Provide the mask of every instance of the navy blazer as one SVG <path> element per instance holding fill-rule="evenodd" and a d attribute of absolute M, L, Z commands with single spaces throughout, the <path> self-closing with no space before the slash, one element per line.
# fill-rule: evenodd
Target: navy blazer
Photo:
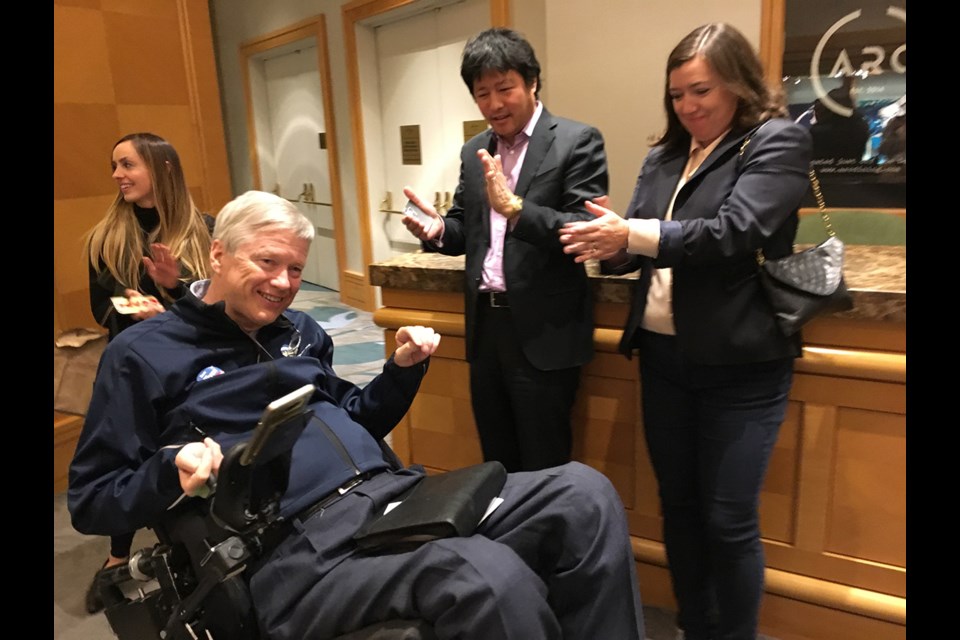
<path fill-rule="evenodd" d="M 563 253 L 558 231 L 567 222 L 593 219 L 583 203 L 608 192 L 607 164 L 602 135 L 595 127 L 551 115 L 545 108 L 534 128 L 514 192 L 523 198 L 523 208 L 513 229 L 507 231 L 504 248 L 503 269 L 512 315 L 525 356 L 539 370 L 553 370 L 583 365 L 593 357 L 593 313 L 591 292 L 584 265 L 574 262 L 574 256 Z M 483 166 L 476 154 L 482 148 L 496 154 L 496 137 L 489 128 L 462 146 L 460 178 L 450 210 L 446 214 L 441 248 L 424 244 L 424 249 L 451 255 L 465 254 L 465 292 L 466 358 L 471 361 L 475 351 L 477 302 L 483 261 L 490 244 L 489 205 L 486 194 Z"/>
<path fill-rule="evenodd" d="M 731 131 L 702 163 L 677 195 L 671 221 L 663 222 L 657 259 L 634 255 L 628 264 L 613 271 L 620 273 L 641 269 L 619 351 L 630 357 L 642 319 L 652 272 L 656 268 L 673 268 L 673 313 L 679 347 L 687 357 L 703 364 L 740 364 L 801 355 L 799 334 L 788 339 L 778 329 L 773 312 L 760 287 L 755 252 L 760 247 L 769 259 L 792 254 L 801 199 L 809 187 L 808 169 L 811 157 L 811 141 L 807 129 L 778 117 L 751 131 Z M 626 217 L 663 219 L 687 159 L 688 146 L 671 151 L 656 146 L 646 157 Z M 749 136 L 750 140 L 741 156 L 740 148 Z"/>

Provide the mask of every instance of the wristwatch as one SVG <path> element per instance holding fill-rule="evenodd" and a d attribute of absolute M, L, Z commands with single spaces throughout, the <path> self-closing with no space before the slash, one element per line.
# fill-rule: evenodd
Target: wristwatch
<path fill-rule="evenodd" d="M 515 194 L 514 193 L 508 202 L 509 212 L 507 215 L 508 219 L 512 218 L 521 212 L 523 205 L 523 199 Z"/>

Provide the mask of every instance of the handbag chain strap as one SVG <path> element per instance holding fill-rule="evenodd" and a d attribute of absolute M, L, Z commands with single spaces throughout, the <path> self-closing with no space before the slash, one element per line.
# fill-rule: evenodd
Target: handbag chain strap
<path fill-rule="evenodd" d="M 819 181 L 814 168 L 809 165 L 808 175 L 821 217 L 823 223 L 829 237 L 833 237 L 836 235 L 827 212 Z M 761 248 L 756 249 L 756 260 L 759 266 L 764 264 L 765 258 Z M 743 142 L 739 150 L 739 156 L 742 157 L 747 146 L 751 140 L 751 136 L 748 136 Z"/>
<path fill-rule="evenodd" d="M 836 235 L 827 212 L 819 181 L 813 166 L 809 166 L 809 176 L 813 191 L 823 223 L 826 229 L 828 236 L 832 237 Z"/>

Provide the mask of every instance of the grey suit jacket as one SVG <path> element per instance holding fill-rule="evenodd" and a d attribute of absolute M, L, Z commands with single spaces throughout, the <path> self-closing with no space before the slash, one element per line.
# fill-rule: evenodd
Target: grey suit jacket
<path fill-rule="evenodd" d="M 562 251 L 558 231 L 567 222 L 592 218 L 583 205 L 585 201 L 607 193 L 608 181 L 606 157 L 601 133 L 591 126 L 554 116 L 544 109 L 531 137 L 515 191 L 525 202 L 514 228 L 506 233 L 503 268 L 513 319 L 527 359 L 540 370 L 552 370 L 582 365 L 593 356 L 593 317 L 592 298 L 584 266 Z M 490 243 L 489 208 L 481 163 L 476 154 L 482 147 L 495 154 L 497 139 L 490 129 L 472 138 L 462 147 L 460 178 L 451 207 L 446 216 L 441 248 L 425 244 L 423 249 L 451 255 L 465 254 L 466 355 L 469 362 L 474 355 L 478 287 L 481 283 L 482 264 Z"/>

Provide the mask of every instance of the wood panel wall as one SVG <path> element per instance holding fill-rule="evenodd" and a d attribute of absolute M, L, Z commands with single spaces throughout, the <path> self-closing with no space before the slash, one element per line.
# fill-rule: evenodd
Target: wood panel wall
<path fill-rule="evenodd" d="M 204 0 L 54 0 L 54 335 L 72 328 L 97 326 L 90 313 L 86 264 L 82 260 L 81 238 L 104 214 L 118 189 L 111 177 L 110 160 L 114 143 L 129 132 L 150 131 L 168 139 L 178 151 L 192 195 L 201 209 L 214 215 L 232 196 L 208 3 Z"/>

